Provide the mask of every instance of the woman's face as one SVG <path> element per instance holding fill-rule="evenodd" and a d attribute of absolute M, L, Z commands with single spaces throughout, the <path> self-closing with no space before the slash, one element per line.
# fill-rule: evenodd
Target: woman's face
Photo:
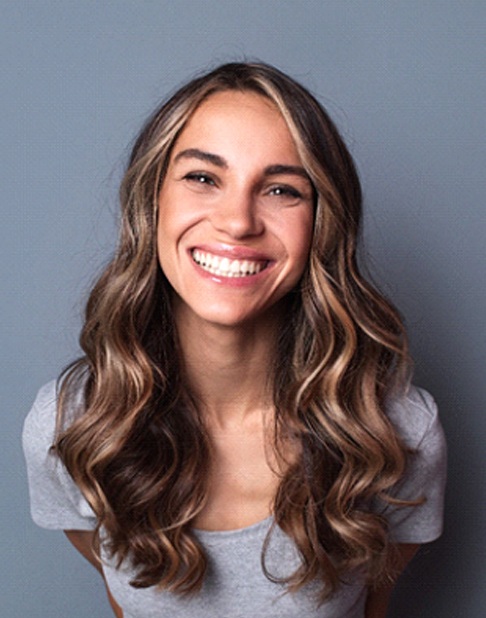
<path fill-rule="evenodd" d="M 298 283 L 308 259 L 313 229 L 313 191 L 286 123 L 277 108 L 266 98 L 251 92 L 226 91 L 210 96 L 197 108 L 174 145 L 159 199 L 158 238 L 158 254 L 161 267 L 175 292 L 174 307 L 177 319 L 191 318 L 226 326 L 236 326 L 262 317 L 279 303 Z"/>

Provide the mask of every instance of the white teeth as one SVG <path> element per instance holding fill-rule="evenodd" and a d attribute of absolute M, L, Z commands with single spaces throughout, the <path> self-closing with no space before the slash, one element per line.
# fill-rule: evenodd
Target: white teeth
<path fill-rule="evenodd" d="M 229 277 L 242 277 L 254 275 L 262 271 L 268 264 L 268 262 L 231 259 L 226 257 L 220 258 L 219 256 L 204 252 L 196 249 L 192 251 L 192 259 L 206 271 L 218 276 Z"/>

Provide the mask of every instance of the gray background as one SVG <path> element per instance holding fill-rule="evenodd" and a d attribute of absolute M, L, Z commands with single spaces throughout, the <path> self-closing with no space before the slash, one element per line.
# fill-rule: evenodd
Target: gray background
<path fill-rule="evenodd" d="M 29 519 L 27 487 L 20 445 L 21 423 L 38 388 L 76 355 L 81 306 L 89 284 L 113 246 L 117 183 L 129 141 L 158 100 L 196 71 L 221 61 L 257 57 L 278 66 L 303 82 L 325 102 L 341 128 L 356 159 L 363 180 L 367 212 L 365 234 L 375 277 L 406 315 L 417 367 L 416 382 L 432 391 L 440 405 L 450 447 L 450 474 L 445 535 L 423 551 L 400 582 L 390 617 L 483 617 L 486 604 L 484 506 L 486 502 L 484 441 L 486 398 L 484 364 L 486 355 L 485 218 L 485 48 L 486 2 L 426 0 L 378 1 L 309 0 L 167 1 L 4 1 L 0 3 L 1 129 L 1 350 L 2 427 L 1 438 L 1 615 L 9 618 L 106 617 L 111 615 L 97 574 L 73 553 L 60 533 L 38 530 Z"/>

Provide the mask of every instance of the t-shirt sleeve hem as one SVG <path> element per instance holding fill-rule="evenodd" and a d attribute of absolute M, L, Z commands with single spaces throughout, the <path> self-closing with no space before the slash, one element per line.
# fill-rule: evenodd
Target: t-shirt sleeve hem
<path fill-rule="evenodd" d="M 34 523 L 43 529 L 52 530 L 76 530 L 91 531 L 95 529 L 97 524 L 96 519 L 78 518 L 65 518 L 67 519 L 49 517 L 34 511 L 31 508 L 31 516 Z"/>
<path fill-rule="evenodd" d="M 408 533 L 392 535 L 390 537 L 390 541 L 394 544 L 424 544 L 431 543 L 439 539 L 443 533 L 443 527 L 441 526 L 434 529 L 416 531 L 418 533 Z"/>

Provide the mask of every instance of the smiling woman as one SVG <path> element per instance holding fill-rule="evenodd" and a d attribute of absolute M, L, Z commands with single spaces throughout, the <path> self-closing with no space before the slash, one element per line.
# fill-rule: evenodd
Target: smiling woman
<path fill-rule="evenodd" d="M 397 311 L 360 273 L 356 257 L 361 211 L 361 190 L 352 159 L 331 120 L 309 91 L 268 64 L 226 64 L 188 83 L 154 113 L 135 142 L 121 190 L 122 218 L 118 251 L 91 292 L 80 341 L 85 355 L 65 370 L 57 382 L 42 388 L 25 423 L 24 438 L 34 520 L 44 527 L 64 529 L 74 546 L 102 572 L 115 615 L 127 618 L 173 616 L 381 618 L 395 580 L 421 543 L 434 540 L 441 533 L 445 446 L 433 398 L 410 385 L 406 335 Z"/>

